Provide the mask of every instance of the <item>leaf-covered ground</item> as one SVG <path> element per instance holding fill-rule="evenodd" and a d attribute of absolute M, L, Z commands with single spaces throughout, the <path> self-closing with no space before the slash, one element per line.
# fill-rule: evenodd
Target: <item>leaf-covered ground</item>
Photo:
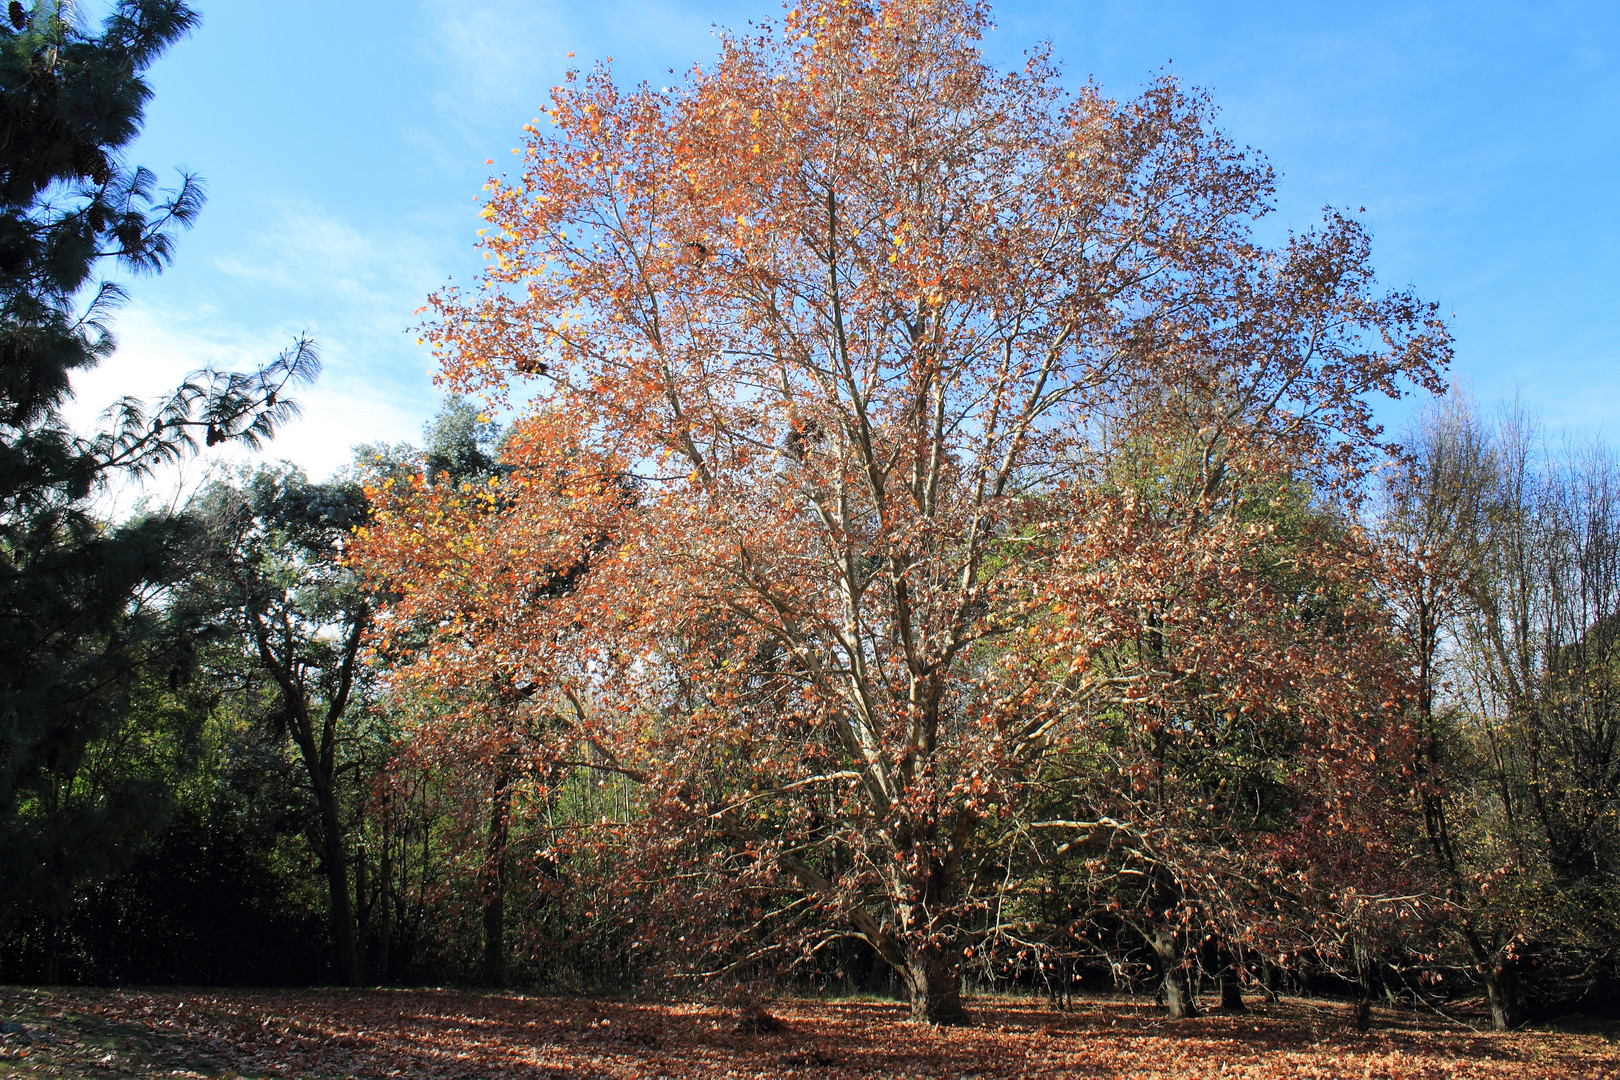
<path fill-rule="evenodd" d="M 1062 1014 L 1025 1001 L 978 1001 L 972 1029 L 940 1030 L 906 1022 L 902 1006 L 885 1002 L 781 1002 L 771 1008 L 784 1030 L 763 1034 L 739 1034 L 736 1014 L 712 1005 L 659 1005 L 434 991 L 311 991 L 61 990 L 0 988 L 0 1077 L 272 1077 L 307 1078 L 438 1077 L 477 1078 L 924 1077 L 1225 1077 L 1268 1078 L 1455 1077 L 1620 1078 L 1620 1025 L 1586 1025 L 1583 1031 L 1528 1030 L 1500 1036 L 1405 1012 L 1379 1011 L 1373 1033 L 1355 1033 L 1345 1007 L 1317 1000 L 1255 1005 L 1249 1014 L 1172 1022 L 1147 1003 L 1099 998 Z"/>

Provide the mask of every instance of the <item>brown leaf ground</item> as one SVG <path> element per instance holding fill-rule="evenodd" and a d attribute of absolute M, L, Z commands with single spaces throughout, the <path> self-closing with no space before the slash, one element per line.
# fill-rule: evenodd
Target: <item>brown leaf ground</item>
<path fill-rule="evenodd" d="M 1346 1007 L 1316 1000 L 1255 1005 L 1248 1015 L 1171 1022 L 1147 1002 L 1095 998 L 1064 1014 L 1023 999 L 980 999 L 971 1029 L 941 1030 L 907 1022 L 900 1004 L 869 1001 L 785 1001 L 770 1007 L 784 1031 L 738 1035 L 735 1014 L 709 1004 L 662 1005 L 425 990 L 234 991 L 0 988 L 0 1078 L 38 1077 L 445 1078 L 777 1078 L 1239 1077 L 1244 1078 L 1620 1078 L 1620 1025 L 1586 1024 L 1583 1030 L 1529 1030 L 1496 1036 L 1414 1013 L 1380 1010 L 1371 1034 L 1353 1032 Z"/>

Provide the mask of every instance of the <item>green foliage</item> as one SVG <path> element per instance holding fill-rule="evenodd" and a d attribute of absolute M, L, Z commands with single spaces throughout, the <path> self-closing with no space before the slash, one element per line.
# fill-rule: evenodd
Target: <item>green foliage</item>
<path fill-rule="evenodd" d="M 423 460 L 424 470 L 429 479 L 435 480 L 444 477 L 454 482 L 491 476 L 499 470 L 497 451 L 501 436 L 500 428 L 464 398 L 453 396 L 446 399 L 440 411 L 424 430 L 425 451 Z"/>

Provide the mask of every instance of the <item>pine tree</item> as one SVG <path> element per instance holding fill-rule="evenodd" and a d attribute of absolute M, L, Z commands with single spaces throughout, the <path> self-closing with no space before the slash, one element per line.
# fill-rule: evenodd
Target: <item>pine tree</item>
<path fill-rule="evenodd" d="M 69 0 L 40 0 L 29 7 L 12 0 L 0 25 L 0 928 L 29 908 L 42 919 L 44 975 L 54 981 L 58 973 L 56 926 L 77 883 L 118 866 L 162 816 L 161 784 L 86 782 L 87 751 L 126 716 L 132 692 L 143 677 L 182 678 L 199 619 L 162 602 L 166 589 L 187 573 L 194 528 L 182 518 L 157 515 L 115 525 L 97 516 L 93 495 L 200 448 L 230 441 L 256 446 L 297 410 L 284 391 L 315 376 L 319 360 L 306 340 L 255 372 L 198 371 L 156 404 L 126 398 L 107 412 L 101 432 L 76 434 L 63 418 L 73 375 L 109 360 L 115 347 L 107 319 L 124 293 L 114 281 L 96 281 L 101 266 L 117 265 L 128 274 L 159 273 L 171 260 L 177 232 L 192 224 L 203 202 L 202 184 L 190 174 L 165 191 L 150 170 L 126 164 L 122 154 L 138 133 L 151 90 L 143 75 L 157 57 L 198 23 L 184 0 L 120 0 L 98 30 L 87 27 Z"/>

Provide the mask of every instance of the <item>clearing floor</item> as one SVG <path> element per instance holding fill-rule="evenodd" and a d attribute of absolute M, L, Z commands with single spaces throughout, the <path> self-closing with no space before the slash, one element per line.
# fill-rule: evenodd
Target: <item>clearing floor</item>
<path fill-rule="evenodd" d="M 467 1080 L 718 1078 L 1132 1078 L 1528 1078 L 1620 1078 L 1620 1025 L 1590 1022 L 1496 1034 L 1430 1014 L 1379 1009 L 1371 1033 L 1354 1031 L 1348 1006 L 1320 1000 L 1254 1001 L 1247 1013 L 1171 1022 L 1149 1002 L 1104 998 L 1081 1000 L 1064 1013 L 1024 999 L 979 999 L 970 1003 L 974 1026 L 947 1030 L 910 1023 L 901 1004 L 869 1001 L 783 1000 L 768 1006 L 781 1031 L 742 1033 L 736 1012 L 711 1004 L 653 1004 L 431 990 L 133 990 L 0 987 L 0 1077 L 205 1077 L 216 1078 L 455 1078 Z"/>

